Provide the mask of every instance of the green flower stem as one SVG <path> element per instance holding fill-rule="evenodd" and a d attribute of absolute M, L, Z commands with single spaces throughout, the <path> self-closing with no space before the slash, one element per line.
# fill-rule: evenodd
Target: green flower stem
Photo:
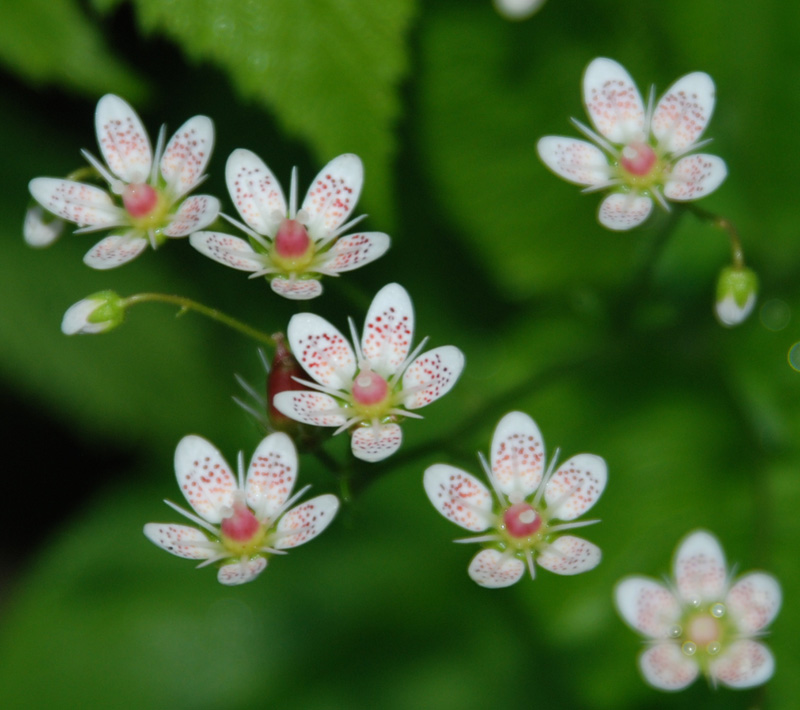
<path fill-rule="evenodd" d="M 745 261 L 740 237 L 738 231 L 733 223 L 728 219 L 693 205 L 686 205 L 687 209 L 699 218 L 710 222 L 716 227 L 725 230 L 730 238 L 731 247 L 732 263 L 735 269 L 740 270 L 745 267 Z"/>
<path fill-rule="evenodd" d="M 178 315 L 191 310 L 214 320 L 249 337 L 258 342 L 274 348 L 276 344 L 275 337 L 258 330 L 216 309 L 213 309 L 181 296 L 155 293 L 141 293 L 122 299 L 122 307 L 127 308 L 133 305 L 149 302 L 158 302 L 178 306 L 180 310 Z"/>

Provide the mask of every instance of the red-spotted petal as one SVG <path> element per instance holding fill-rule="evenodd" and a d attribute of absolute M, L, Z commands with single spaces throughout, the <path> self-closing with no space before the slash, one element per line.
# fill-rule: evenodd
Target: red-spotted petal
<path fill-rule="evenodd" d="M 248 505 L 261 517 L 271 518 L 284 504 L 289 498 L 296 479 L 298 468 L 297 451 L 290 437 L 283 432 L 276 432 L 263 439 L 254 453 L 248 469 L 245 490 Z"/>
<path fill-rule="evenodd" d="M 201 179 L 211 155 L 214 143 L 214 126 L 210 118 L 199 115 L 191 118 L 182 125 L 171 138 L 161 159 L 160 166 L 161 172 L 167 183 L 171 198 L 176 199 L 191 190 Z"/>
<path fill-rule="evenodd" d="M 323 238 L 343 224 L 357 203 L 363 183 L 363 166 L 359 156 L 352 154 L 343 154 L 330 161 L 315 178 L 302 204 L 302 208 L 310 217 L 308 227 L 313 239 L 316 241 Z"/>
<path fill-rule="evenodd" d="M 322 285 L 318 280 L 306 278 L 304 279 L 288 279 L 281 277 L 276 277 L 271 280 L 270 284 L 273 291 L 278 294 L 290 300 L 308 300 L 318 297 L 322 292 Z"/>
<path fill-rule="evenodd" d="M 402 442 L 402 428 L 395 423 L 381 424 L 377 429 L 371 426 L 357 428 L 352 432 L 351 449 L 354 456 L 361 460 L 372 462 L 383 460 L 395 452 L 400 446 Z"/>
<path fill-rule="evenodd" d="M 118 267 L 132 260 L 142 253 L 148 247 L 148 242 L 145 238 L 113 235 L 99 241 L 84 257 L 83 262 L 92 268 L 100 270 L 106 270 Z"/>
<path fill-rule="evenodd" d="M 658 140 L 660 148 L 669 153 L 683 151 L 697 141 L 709 122 L 714 109 L 715 97 L 715 86 L 710 76 L 702 72 L 694 72 L 679 79 L 669 88 L 658 102 L 652 118 L 652 132 Z"/>
<path fill-rule="evenodd" d="M 30 180 L 29 187 L 31 195 L 46 209 L 62 219 L 84 226 L 103 228 L 118 226 L 126 223 L 128 219 L 124 210 L 116 206 L 107 192 L 97 187 L 69 180 L 41 177 Z"/>
<path fill-rule="evenodd" d="M 681 653 L 680 646 L 676 643 L 664 642 L 650 648 L 643 652 L 639 658 L 639 666 L 645 680 L 653 686 L 661 690 L 670 691 L 678 691 L 688 686 L 697 678 L 699 671 L 697 663 Z"/>
<path fill-rule="evenodd" d="M 579 454 L 571 458 L 561 466 L 546 484 L 544 497 L 548 507 L 549 517 L 564 520 L 573 520 L 586 512 L 594 505 L 601 495 L 607 482 L 607 465 L 601 457 L 590 454 Z"/>
<path fill-rule="evenodd" d="M 515 557 L 504 555 L 495 549 L 484 549 L 473 558 L 468 568 L 468 575 L 479 585 L 488 588 L 501 588 L 509 586 L 517 582 L 523 576 L 525 569 L 525 564 Z"/>
<path fill-rule="evenodd" d="M 385 376 L 393 375 L 406 359 L 410 350 L 414 327 L 414 315 L 412 303 L 406 290 L 397 283 L 385 285 L 374 297 L 366 317 L 361 345 L 363 355 L 373 369 Z"/>
<path fill-rule="evenodd" d="M 601 560 L 601 551 L 596 545 L 581 538 L 566 535 L 557 539 L 550 545 L 536 559 L 537 563 L 544 568 L 554 573 L 562 575 L 573 575 L 585 572 L 597 566 Z"/>
<path fill-rule="evenodd" d="M 245 149 L 236 149 L 229 157 L 226 166 L 226 181 L 231 198 L 244 221 L 257 233 L 273 237 L 281 220 L 287 217 L 287 205 L 281 186 L 268 166 L 254 153 Z"/>
<path fill-rule="evenodd" d="M 197 250 L 208 257 L 220 263 L 239 270 L 253 272 L 264 268 L 267 263 L 265 255 L 257 254 L 252 248 L 247 241 L 227 234 L 215 232 L 196 232 L 190 235 L 189 243 Z"/>
<path fill-rule="evenodd" d="M 674 563 L 674 576 L 679 594 L 686 601 L 693 600 L 715 602 L 722 601 L 725 595 L 727 579 L 727 569 L 723 551 L 717 539 L 707 531 L 699 530 L 688 535 L 680 544 L 676 552 Z"/>
<path fill-rule="evenodd" d="M 350 235 L 337 240 L 331 249 L 324 254 L 325 259 L 319 266 L 326 272 L 341 273 L 356 269 L 377 259 L 387 251 L 390 245 L 390 238 L 385 234 L 377 232 L 369 232 Z"/>
<path fill-rule="evenodd" d="M 740 578 L 731 589 L 725 601 L 728 611 L 735 620 L 736 626 L 741 633 L 753 634 L 762 630 L 770 624 L 780 609 L 782 601 L 782 595 L 780 585 L 774 577 L 768 574 L 760 572 L 752 572 Z"/>
<path fill-rule="evenodd" d="M 340 390 L 347 390 L 350 386 L 356 370 L 356 359 L 352 347 L 339 330 L 323 318 L 311 313 L 302 313 L 291 317 L 287 332 L 292 352 L 309 375 L 320 384 Z"/>
<path fill-rule="evenodd" d="M 598 221 L 606 228 L 617 231 L 625 231 L 633 228 L 644 222 L 651 212 L 653 204 L 651 198 L 633 193 L 611 193 L 601 203 L 598 213 Z"/>
<path fill-rule="evenodd" d="M 96 108 L 95 123 L 98 142 L 102 155 L 111 172 L 127 183 L 145 182 L 150 174 L 152 163 L 152 151 L 149 138 L 139 117 L 129 104 L 117 96 L 109 94 L 101 98 Z"/>
<path fill-rule="evenodd" d="M 635 139 L 644 140 L 644 104 L 635 83 L 625 68 L 615 61 L 607 58 L 597 58 L 588 65 L 583 78 L 583 97 L 586 108 L 592 122 L 598 131 L 613 143 L 621 144 Z"/>
<path fill-rule="evenodd" d="M 196 513 L 211 523 L 218 524 L 223 520 L 223 509 L 233 505 L 233 495 L 237 487 L 236 479 L 219 451 L 210 442 L 196 435 L 189 435 L 180 440 L 175 453 L 175 468 L 177 481 L 187 500 Z"/>
<path fill-rule="evenodd" d="M 735 642 L 716 659 L 709 664 L 709 673 L 717 681 L 729 687 L 737 689 L 753 687 L 764 683 L 770 679 L 774 673 L 775 663 L 772 653 L 765 645 L 757 641 L 749 640 L 740 640 Z"/>
<path fill-rule="evenodd" d="M 617 584 L 614 595 L 617 608 L 624 621 L 636 630 L 652 638 L 666 638 L 681 616 L 681 608 L 671 591 L 662 584 L 644 577 L 628 577 Z"/>
<path fill-rule="evenodd" d="M 491 468 L 494 479 L 498 488 L 507 495 L 513 496 L 515 500 L 525 498 L 536 490 L 542 478 L 545 452 L 543 439 L 539 428 L 531 417 L 521 412 L 510 412 L 503 417 L 498 424 L 493 435 L 491 447 Z"/>
<path fill-rule="evenodd" d="M 259 556 L 252 559 L 241 560 L 230 564 L 225 565 L 219 569 L 218 576 L 218 581 L 223 584 L 228 586 L 237 585 L 249 582 L 256 578 L 267 566 L 267 559 Z"/>
<path fill-rule="evenodd" d="M 339 427 L 347 422 L 345 411 L 337 400 L 327 394 L 310 391 L 293 391 L 278 392 L 273 398 L 273 404 L 277 410 L 286 416 L 301 422 L 316 426 Z"/>
<path fill-rule="evenodd" d="M 408 393 L 404 398 L 404 406 L 410 410 L 421 408 L 433 402 L 448 392 L 453 386 L 462 372 L 464 365 L 464 357 L 462 352 L 454 346 L 441 346 L 418 356 L 411 364 L 403 377 L 403 391 Z"/>
<path fill-rule="evenodd" d="M 209 225 L 217 218 L 220 207 L 219 199 L 204 194 L 190 197 L 183 201 L 178 211 L 174 216 L 168 227 L 164 230 L 164 234 L 169 237 L 182 237 L 203 229 Z"/>
<path fill-rule="evenodd" d="M 701 198 L 717 189 L 727 175 L 727 168 L 725 162 L 719 157 L 706 154 L 695 154 L 680 159 L 674 166 L 664 185 L 664 194 L 668 199 L 678 201 L 687 201 Z"/>
<path fill-rule="evenodd" d="M 582 140 L 557 136 L 547 136 L 540 139 L 537 145 L 537 150 L 540 158 L 548 168 L 560 177 L 570 182 L 581 185 L 595 185 L 607 181 L 610 175 L 610 168 L 605 154 L 594 145 Z"/>
<path fill-rule="evenodd" d="M 483 483 L 473 476 L 455 467 L 445 464 L 435 464 L 426 469 L 423 480 L 424 489 L 435 508 L 444 516 L 461 527 L 474 532 L 486 531 L 494 520 L 492 495 Z"/>
<path fill-rule="evenodd" d="M 334 518 L 339 508 L 339 499 L 333 494 L 323 494 L 293 508 L 282 517 L 277 527 L 278 537 L 274 543 L 276 549 L 294 548 L 312 539 L 324 531 Z"/>
<path fill-rule="evenodd" d="M 199 530 L 189 526 L 166 523 L 149 523 L 144 526 L 144 535 L 155 544 L 174 555 L 190 559 L 207 559 L 217 553 L 209 544 L 208 538 Z"/>

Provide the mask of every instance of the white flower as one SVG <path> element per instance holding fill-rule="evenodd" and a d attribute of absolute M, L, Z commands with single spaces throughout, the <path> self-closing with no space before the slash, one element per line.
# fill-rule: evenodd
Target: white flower
<path fill-rule="evenodd" d="M 182 237 L 208 225 L 216 219 L 220 204 L 215 197 L 204 194 L 182 199 L 205 178 L 203 173 L 210 157 L 214 141 L 213 124 L 207 116 L 196 116 L 188 120 L 172 137 L 164 149 L 164 127 L 160 132 L 154 160 L 149 138 L 136 112 L 121 98 L 110 94 L 102 97 L 97 106 L 95 120 L 98 143 L 106 166 L 85 150 L 83 155 L 109 185 L 110 193 L 96 186 L 71 180 L 43 177 L 33 179 L 28 186 L 32 196 L 45 208 L 60 218 L 80 225 L 78 233 L 108 230 L 115 232 L 98 243 L 84 256 L 84 262 L 94 269 L 110 269 L 125 263 L 139 255 L 149 244 L 155 249 L 168 238 Z"/>
<path fill-rule="evenodd" d="M 293 169 L 288 206 L 280 185 L 268 166 L 250 150 L 237 149 L 229 157 L 226 168 L 226 180 L 231 197 L 246 225 L 226 217 L 249 236 L 250 242 L 224 233 L 200 232 L 192 235 L 190 242 L 197 250 L 220 263 L 239 270 L 252 272 L 250 278 L 265 276 L 270 280 L 273 291 L 287 298 L 298 300 L 311 299 L 323 293 L 319 275 L 335 276 L 367 264 L 383 255 L 391 243 L 386 233 L 364 232 L 341 237 L 343 233 L 366 216 L 346 221 L 358 201 L 363 183 L 363 167 L 360 158 L 353 154 L 343 154 L 329 162 L 317 176 L 308 191 L 299 212 L 297 208 L 297 172 Z"/>
<path fill-rule="evenodd" d="M 547 167 L 567 181 L 586 186 L 584 192 L 609 189 L 610 193 L 601 203 L 598 214 L 599 223 L 612 230 L 628 230 L 641 224 L 650 214 L 654 200 L 669 211 L 668 200 L 681 202 L 698 199 L 714 191 L 728 174 L 723 159 L 707 154 L 685 155 L 708 142 L 697 142 L 712 116 L 715 99 L 715 88 L 712 80 L 706 73 L 694 72 L 677 80 L 653 107 L 654 91 L 650 93 L 647 110 L 632 78 L 620 64 L 608 58 L 597 58 L 588 65 L 583 78 L 583 101 L 596 132 L 573 119 L 575 126 L 598 145 L 568 137 L 548 136 L 541 138 L 537 147 L 540 157 Z"/>
<path fill-rule="evenodd" d="M 572 522 L 591 508 L 603 492 L 607 479 L 607 468 L 604 459 L 591 454 L 580 454 L 572 457 L 553 473 L 555 457 L 548 471 L 544 472 L 545 454 L 543 438 L 535 422 L 523 412 L 510 412 L 500 420 L 493 435 L 490 456 L 491 466 L 480 458 L 495 495 L 475 477 L 458 468 L 445 464 L 435 464 L 425 471 L 423 483 L 427 494 L 436 509 L 444 516 L 461 527 L 481 535 L 456 541 L 482 543 L 485 548 L 474 557 L 468 568 L 469 576 L 481 586 L 492 588 L 509 586 L 521 579 L 527 566 L 531 579 L 535 577 L 534 563 L 556 574 L 573 575 L 590 570 L 600 563 L 601 551 L 597 546 L 581 538 L 561 533 L 567 530 L 592 524 L 598 520 Z"/>
<path fill-rule="evenodd" d="M 649 646 L 639 657 L 639 666 L 646 681 L 660 690 L 676 691 L 688 687 L 702 671 L 713 686 L 719 683 L 732 688 L 747 688 L 765 683 L 774 673 L 774 659 L 768 648 L 755 638 L 762 635 L 781 607 L 781 590 L 776 578 L 762 572 L 751 572 L 741 577 L 732 585 L 721 546 L 713 534 L 698 529 L 686 536 L 676 550 L 674 561 L 674 580 L 666 585 L 646 577 L 633 576 L 621 580 L 615 590 L 615 602 L 620 615 L 634 629 L 648 638 Z"/>
<path fill-rule="evenodd" d="M 350 428 L 352 434 L 351 449 L 357 458 L 367 461 L 382 460 L 396 451 L 402 442 L 402 431 L 398 423 L 405 417 L 423 418 L 412 411 L 425 406 L 447 393 L 456 382 L 464 366 L 464 355 L 455 346 L 441 346 L 417 356 L 426 343 L 427 337 L 409 354 L 413 338 L 414 322 L 413 308 L 408 293 L 400 284 L 388 284 L 377 293 L 368 311 L 360 346 L 352 319 L 350 325 L 355 351 L 338 329 L 319 316 L 309 313 L 295 315 L 289 323 L 287 335 L 293 353 L 314 382 L 298 380 L 317 391 L 283 391 L 274 397 L 273 404 L 280 412 L 298 421 L 316 426 L 337 427 L 335 435 Z"/>
<path fill-rule="evenodd" d="M 284 433 L 273 433 L 261 441 L 248 467 L 247 478 L 243 480 L 243 457 L 239 458 L 238 482 L 220 453 L 209 441 L 194 435 L 184 437 L 178 445 L 175 456 L 175 469 L 179 486 L 196 515 L 166 500 L 168 505 L 197 524 L 202 529 L 169 523 L 150 523 L 144 526 L 144 533 L 152 542 L 176 556 L 203 561 L 199 567 L 222 561 L 217 580 L 226 585 L 241 584 L 252 580 L 266 567 L 269 556 L 281 554 L 314 538 L 328 526 L 338 510 L 339 502 L 335 495 L 321 495 L 286 511 L 310 486 L 290 497 L 298 472 L 297 452 L 291 439 Z"/>
<path fill-rule="evenodd" d="M 523 20 L 533 15 L 544 4 L 544 0 L 494 0 L 494 5 L 498 13 L 505 18 L 511 20 Z"/>

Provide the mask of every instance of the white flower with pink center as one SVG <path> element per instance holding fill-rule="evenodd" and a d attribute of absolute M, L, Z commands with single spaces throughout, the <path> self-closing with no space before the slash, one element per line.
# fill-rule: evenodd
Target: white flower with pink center
<path fill-rule="evenodd" d="M 178 484 L 195 513 L 190 512 L 169 501 L 164 502 L 200 527 L 168 523 L 147 523 L 143 533 L 158 546 L 177 556 L 202 561 L 198 568 L 222 561 L 217 577 L 222 584 L 235 585 L 251 581 L 266 568 L 268 559 L 307 542 L 325 530 L 339 509 L 337 496 L 324 494 L 291 508 L 292 504 L 308 490 L 308 485 L 291 497 L 298 470 L 297 452 L 291 439 L 285 433 L 273 433 L 261 441 L 252 458 L 245 479 L 243 474 L 244 462 L 240 453 L 237 479 L 218 450 L 209 441 L 191 434 L 180 441 L 175 454 L 175 467 Z"/>
<path fill-rule="evenodd" d="M 419 354 L 426 342 L 427 337 L 410 353 L 414 327 L 413 307 L 407 291 L 398 284 L 388 284 L 377 293 L 369 309 L 360 343 L 351 319 L 350 326 L 355 351 L 340 331 L 323 318 L 311 313 L 297 314 L 290 320 L 287 335 L 293 353 L 313 381 L 298 380 L 315 391 L 283 391 L 273 397 L 273 405 L 286 416 L 306 424 L 336 428 L 335 434 L 350 430 L 352 452 L 357 458 L 367 461 L 379 461 L 393 454 L 401 446 L 402 432 L 399 422 L 408 417 L 422 419 L 416 411 L 445 395 L 456 382 L 464 366 L 464 355 L 455 346 L 444 346 Z"/>
<path fill-rule="evenodd" d="M 297 171 L 293 169 L 288 204 L 278 181 L 265 163 L 249 150 L 237 149 L 229 157 L 226 168 L 226 180 L 231 197 L 244 223 L 223 216 L 247 234 L 250 241 L 219 232 L 199 232 L 192 235 L 190 242 L 197 250 L 218 262 L 239 270 L 251 272 L 250 278 L 266 277 L 276 293 L 290 299 L 303 300 L 315 298 L 323 292 L 318 276 L 334 276 L 363 266 L 382 256 L 390 246 L 389 236 L 378 232 L 364 232 L 340 236 L 367 215 L 347 221 L 359 198 L 363 183 L 363 164 L 355 154 L 344 154 L 330 161 L 315 178 L 299 210 L 297 206 Z"/>
<path fill-rule="evenodd" d="M 688 534 L 679 545 L 674 558 L 674 580 L 664 584 L 646 577 L 634 576 L 621 580 L 615 590 L 616 606 L 624 621 L 647 638 L 649 647 L 639 656 L 639 665 L 644 679 L 656 688 L 667 691 L 677 691 L 689 686 L 702 672 L 713 686 L 720 684 L 733 688 L 747 688 L 761 684 L 770 679 L 774 671 L 774 659 L 769 649 L 758 640 L 780 610 L 782 594 L 775 577 L 763 572 L 751 572 L 740 577 L 732 584 L 720 543 L 712 534 L 701 529 Z"/>
<path fill-rule="evenodd" d="M 205 179 L 204 171 L 210 157 L 214 142 L 214 125 L 207 116 L 195 116 L 182 125 L 164 147 L 165 129 L 161 128 L 154 157 L 149 138 L 139 117 L 130 105 L 121 98 L 110 94 L 102 97 L 97 105 L 95 120 L 98 143 L 106 165 L 84 150 L 83 155 L 109 185 L 110 192 L 93 185 L 72 180 L 43 177 L 33 179 L 28 186 L 32 196 L 45 208 L 58 217 L 81 226 L 75 233 L 109 230 L 113 233 L 96 244 L 84 257 L 84 262 L 94 269 L 111 269 L 132 260 L 150 245 L 154 250 L 170 238 L 184 237 L 207 226 L 217 218 L 220 205 L 215 197 L 207 195 L 185 196 Z M 26 239 L 30 240 L 26 227 Z"/>
<path fill-rule="evenodd" d="M 537 146 L 539 156 L 548 168 L 567 181 L 585 186 L 584 192 L 610 190 L 599 206 L 598 219 L 603 226 L 616 231 L 628 230 L 642 224 L 651 212 L 654 201 L 666 210 L 670 209 L 668 201 L 684 202 L 698 199 L 716 190 L 727 175 L 726 163 L 716 156 L 699 153 L 687 155 L 709 141 L 698 141 L 712 115 L 715 99 L 715 88 L 711 77 L 702 72 L 694 72 L 676 80 L 653 108 L 654 92 L 652 88 L 647 107 L 630 75 L 619 63 L 607 58 L 597 58 L 588 65 L 583 78 L 583 100 L 595 131 L 573 119 L 573 124 L 596 144 L 568 137 L 547 136 L 540 139 Z"/>
<path fill-rule="evenodd" d="M 521 412 L 510 412 L 500 420 L 493 435 L 489 462 L 480 454 L 480 460 L 491 485 L 491 490 L 471 474 L 449 464 L 435 464 L 425 471 L 423 483 L 427 494 L 436 509 L 449 520 L 479 536 L 455 541 L 481 543 L 484 547 L 472 560 L 468 568 L 469 575 L 479 585 L 490 588 L 506 587 L 518 581 L 527 568 L 531 577 L 535 578 L 535 564 L 560 575 L 573 575 L 593 569 L 601 561 L 601 550 L 592 543 L 564 532 L 598 522 L 575 520 L 593 506 L 604 490 L 607 479 L 607 467 L 603 458 L 590 454 L 577 454 L 553 471 L 558 451 L 546 472 L 544 442 L 537 425 L 531 417 Z"/>

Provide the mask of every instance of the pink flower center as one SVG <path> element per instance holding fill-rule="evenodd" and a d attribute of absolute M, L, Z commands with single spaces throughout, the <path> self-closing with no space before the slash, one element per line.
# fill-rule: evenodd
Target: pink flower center
<path fill-rule="evenodd" d="M 388 384 L 385 379 L 376 373 L 369 370 L 364 370 L 358 375 L 353 383 L 352 392 L 353 399 L 356 404 L 368 407 L 382 402 L 386 399 L 388 392 Z"/>
<path fill-rule="evenodd" d="M 536 533 L 540 528 L 542 524 L 542 519 L 533 507 L 529 503 L 521 502 L 513 505 L 506 510 L 503 514 L 503 521 L 506 527 L 508 534 L 516 538 L 526 538 Z"/>
<path fill-rule="evenodd" d="M 658 160 L 656 154 L 651 146 L 640 142 L 633 142 L 624 147 L 621 154 L 620 163 L 623 168 L 630 174 L 638 177 L 642 177 L 648 175 Z"/>
<path fill-rule="evenodd" d="M 135 219 L 146 217 L 152 212 L 158 203 L 158 193 L 153 187 L 145 183 L 134 183 L 126 185 L 124 189 L 122 196 L 124 206 L 127 212 Z"/>
<path fill-rule="evenodd" d="M 721 634 L 721 628 L 719 622 L 710 615 L 702 614 L 694 617 L 690 620 L 687 629 L 687 637 L 699 647 L 704 647 L 713 642 L 717 641 Z"/>
<path fill-rule="evenodd" d="M 261 527 L 259 522 L 250 510 L 245 503 L 238 501 L 234 503 L 232 515 L 223 520 L 221 526 L 221 531 L 223 535 L 231 541 L 240 544 L 250 542 L 259 531 Z"/>
<path fill-rule="evenodd" d="M 277 234 L 275 238 L 275 246 L 276 252 L 282 259 L 296 259 L 305 255 L 309 248 L 311 241 L 305 226 L 296 220 L 290 219 L 284 219 L 279 226 Z"/>

